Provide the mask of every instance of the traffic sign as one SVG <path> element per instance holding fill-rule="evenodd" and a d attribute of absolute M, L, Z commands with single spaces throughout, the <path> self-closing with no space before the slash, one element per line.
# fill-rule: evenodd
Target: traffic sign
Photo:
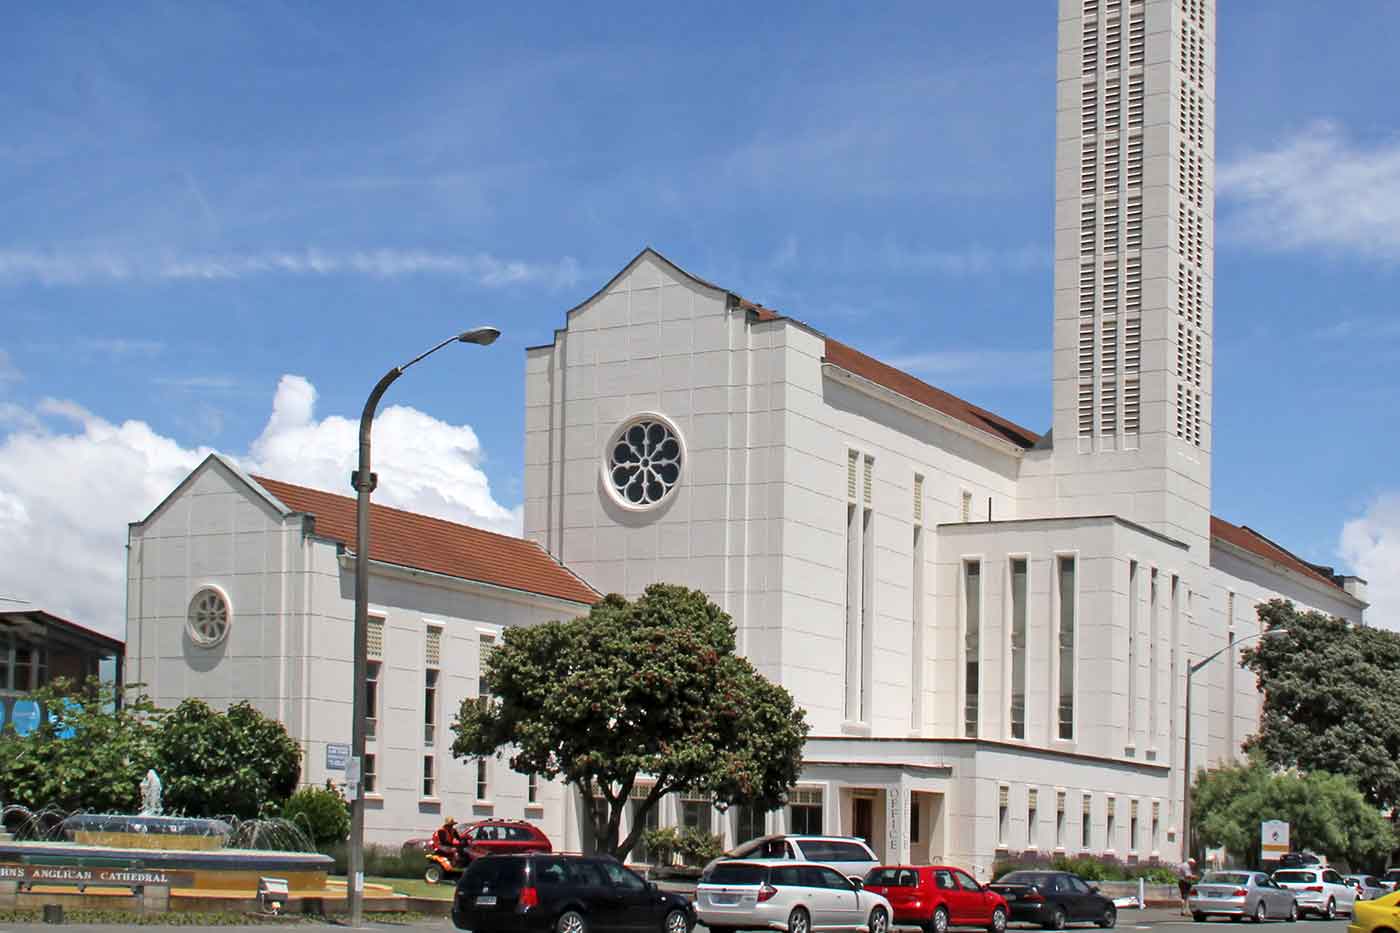
<path fill-rule="evenodd" d="M 1264 860 L 1277 860 L 1290 851 L 1290 827 L 1289 822 L 1274 820 L 1262 822 L 1261 827 L 1261 855 Z"/>

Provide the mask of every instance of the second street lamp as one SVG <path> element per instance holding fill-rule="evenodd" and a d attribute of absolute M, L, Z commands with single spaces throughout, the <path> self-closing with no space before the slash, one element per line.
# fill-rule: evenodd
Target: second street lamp
<path fill-rule="evenodd" d="M 1191 764 L 1192 750 L 1192 680 L 1195 674 L 1227 651 L 1244 642 L 1267 637 L 1286 636 L 1287 632 L 1281 629 L 1270 629 L 1265 631 L 1248 634 L 1236 639 L 1199 661 L 1192 663 L 1188 660 L 1185 679 L 1185 724 L 1184 729 L 1185 745 L 1183 763 L 1184 783 L 1182 821 L 1183 845 L 1183 862 L 1193 857 L 1194 835 L 1191 824 L 1192 784 Z"/>
<path fill-rule="evenodd" d="M 356 928 L 362 926 L 364 809 L 363 765 L 366 734 L 366 697 L 370 516 L 370 497 L 377 484 L 377 478 L 371 469 L 371 433 L 374 415 L 380 400 L 390 385 L 410 367 L 449 344 L 459 342 L 485 346 L 494 342 L 501 334 L 496 327 L 485 326 L 462 332 L 446 339 L 404 364 L 393 368 L 380 379 L 368 397 L 360 418 L 358 465 L 350 479 L 357 494 L 356 519 L 354 628 L 353 633 L 352 756 L 355 784 L 351 801 L 351 829 L 348 849 L 347 882 L 351 925 Z"/>

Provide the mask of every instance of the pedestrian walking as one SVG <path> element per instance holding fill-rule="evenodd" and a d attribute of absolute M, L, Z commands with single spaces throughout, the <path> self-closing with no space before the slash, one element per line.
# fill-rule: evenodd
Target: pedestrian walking
<path fill-rule="evenodd" d="M 1177 866 L 1177 872 L 1179 877 L 1178 884 L 1181 903 L 1181 912 L 1183 916 L 1190 915 L 1188 900 L 1191 888 L 1197 880 L 1196 863 L 1194 858 L 1188 858 Z"/>

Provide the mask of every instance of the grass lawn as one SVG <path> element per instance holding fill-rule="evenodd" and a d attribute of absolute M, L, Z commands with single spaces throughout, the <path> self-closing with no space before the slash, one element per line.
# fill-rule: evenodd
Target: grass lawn
<path fill-rule="evenodd" d="M 455 888 L 455 879 L 448 882 L 437 884 L 430 884 L 421 878 L 412 879 L 392 878 L 376 876 L 366 876 L 366 883 L 384 884 L 391 887 L 397 892 L 405 895 L 450 900 Z"/>

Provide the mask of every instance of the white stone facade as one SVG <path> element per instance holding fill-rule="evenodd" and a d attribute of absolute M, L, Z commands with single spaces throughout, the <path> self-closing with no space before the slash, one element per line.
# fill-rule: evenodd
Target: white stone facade
<path fill-rule="evenodd" d="M 172 706 L 190 696 L 220 708 L 243 699 L 284 723 L 304 752 L 302 783 L 344 782 L 344 770 L 326 770 L 327 743 L 350 743 L 354 560 L 334 541 L 318 536 L 308 515 L 292 511 L 218 455 L 209 457 L 148 518 L 131 526 L 128 549 L 127 678 L 143 685 L 160 707 Z M 367 741 L 366 756 L 374 756 L 374 791 L 367 794 L 366 839 L 395 847 L 407 838 L 429 834 L 449 814 L 461 822 L 488 816 L 531 819 L 557 840 L 564 836 L 565 806 L 562 786 L 538 780 L 533 801 L 528 800 L 530 782 L 501 759 L 488 759 L 480 795 L 476 762 L 452 759 L 450 723 L 464 698 L 478 696 L 479 658 L 505 628 L 586 614 L 587 605 L 443 577 L 376 562 L 371 564 L 371 664 L 378 667 L 375 736 Z M 222 640 L 208 648 L 195 643 L 186 622 L 192 596 L 211 586 L 225 594 L 231 622 Z M 426 729 L 428 670 L 437 670 L 433 730 Z"/>

